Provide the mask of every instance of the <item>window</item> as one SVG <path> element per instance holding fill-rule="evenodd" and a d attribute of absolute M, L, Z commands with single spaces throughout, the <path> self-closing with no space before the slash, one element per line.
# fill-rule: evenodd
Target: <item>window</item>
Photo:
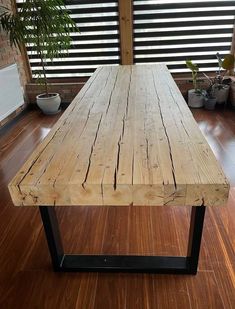
<path fill-rule="evenodd" d="M 217 51 L 222 55 L 229 53 L 231 45 L 235 13 L 235 1 L 228 0 L 206 1 L 200 1 L 184 0 L 186 1 L 170 0 L 161 1 L 147 0 L 143 1 L 139 0 L 134 0 L 134 59 L 135 63 L 146 63 L 165 62 L 168 66 L 171 72 L 186 72 L 185 60 L 190 59 L 196 62 L 205 71 L 216 71 L 218 64 L 215 55 Z"/>
<path fill-rule="evenodd" d="M 90 76 L 99 65 L 110 65 L 119 64 L 120 60 L 119 41 L 118 3 L 118 0 L 105 0 L 101 1 L 95 0 L 72 0 L 70 1 L 65 1 L 67 9 L 71 12 L 71 16 L 75 21 L 81 33 L 71 33 L 72 44 L 68 54 L 67 53 L 63 59 L 54 59 L 53 63 L 48 59 L 46 69 L 48 78 L 74 78 L 78 77 L 85 78 Z M 36 77 L 36 71 L 40 70 L 38 55 L 35 52 L 33 46 L 27 46 L 33 77 Z M 24 1 L 17 1 L 19 6 Z"/>

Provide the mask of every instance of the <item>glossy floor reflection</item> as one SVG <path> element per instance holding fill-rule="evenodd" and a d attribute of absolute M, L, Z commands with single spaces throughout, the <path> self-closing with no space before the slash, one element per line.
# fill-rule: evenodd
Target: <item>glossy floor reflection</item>
<path fill-rule="evenodd" d="M 199 126 L 207 141 L 211 147 L 216 157 L 222 166 L 225 173 L 232 186 L 235 186 L 235 111 L 218 111 L 192 110 L 194 116 Z"/>

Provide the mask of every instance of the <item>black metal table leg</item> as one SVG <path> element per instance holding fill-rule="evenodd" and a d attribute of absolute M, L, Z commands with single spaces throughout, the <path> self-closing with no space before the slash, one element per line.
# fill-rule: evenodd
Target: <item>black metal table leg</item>
<path fill-rule="evenodd" d="M 203 227 L 205 212 L 205 206 L 202 206 L 198 207 L 192 207 L 189 234 L 188 246 L 188 250 L 187 254 L 189 262 L 189 269 L 191 274 L 196 274 L 197 272 L 199 255 L 202 235 Z"/>
<path fill-rule="evenodd" d="M 196 207 L 192 207 L 190 226 L 189 234 L 188 251 L 187 256 L 177 257 L 179 256 L 141 256 L 119 255 L 72 255 L 64 253 L 57 219 L 56 215 L 55 208 L 50 206 L 39 206 L 44 227 L 48 245 L 52 260 L 53 267 L 55 271 L 71 272 L 78 271 L 94 271 L 119 272 L 123 271 L 128 272 L 146 272 L 157 273 L 180 274 L 196 274 L 197 270 L 200 248 L 203 226 L 205 211 L 205 206 Z"/>
<path fill-rule="evenodd" d="M 43 223 L 49 249 L 52 261 L 52 264 L 55 271 L 59 271 L 61 269 L 62 263 L 64 256 L 64 252 L 61 237 L 57 218 L 56 213 L 54 207 L 39 207 L 42 220 Z"/>

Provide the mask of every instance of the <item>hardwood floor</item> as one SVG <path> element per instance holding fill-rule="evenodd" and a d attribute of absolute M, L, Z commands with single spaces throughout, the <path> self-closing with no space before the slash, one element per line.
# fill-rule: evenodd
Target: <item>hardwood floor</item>
<path fill-rule="evenodd" d="M 235 112 L 194 110 L 193 113 L 201 129 L 221 164 L 232 186 L 228 207 L 207 208 L 198 273 L 197 276 L 184 276 L 141 274 L 117 274 L 77 273 L 59 274 L 52 271 L 46 242 L 38 210 L 30 207 L 18 208 L 12 205 L 7 188 L 7 184 L 38 143 L 44 138 L 58 117 L 46 117 L 35 111 L 31 111 L 6 130 L 0 132 L 0 308 L 75 308 L 88 309 L 92 308 L 107 309 L 178 308 L 182 309 L 235 308 Z M 142 207 L 65 207 L 60 207 L 58 213 L 66 251 L 81 253 L 134 254 L 166 254 L 170 255 L 185 254 L 186 250 L 190 213 L 187 207 L 146 208 Z"/>

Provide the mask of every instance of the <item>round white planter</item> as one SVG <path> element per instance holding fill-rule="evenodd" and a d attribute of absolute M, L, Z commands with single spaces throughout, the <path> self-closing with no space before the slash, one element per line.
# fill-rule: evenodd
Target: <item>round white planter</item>
<path fill-rule="evenodd" d="M 215 94 L 217 104 L 222 104 L 227 103 L 229 92 L 229 88 L 231 88 L 227 85 L 224 85 L 223 88 L 219 88 L 215 87 L 214 90 L 214 96 Z"/>
<path fill-rule="evenodd" d="M 59 106 L 60 108 L 61 99 L 59 94 L 57 93 L 49 93 L 49 97 L 48 98 L 44 92 L 43 94 L 41 94 L 36 97 L 37 103 L 37 104 L 44 114 L 51 115 L 57 114 L 60 111 Z"/>
<path fill-rule="evenodd" d="M 200 94 L 196 93 L 194 89 L 192 89 L 188 91 L 188 106 L 192 108 L 200 108 L 204 106 L 204 96 Z"/>

